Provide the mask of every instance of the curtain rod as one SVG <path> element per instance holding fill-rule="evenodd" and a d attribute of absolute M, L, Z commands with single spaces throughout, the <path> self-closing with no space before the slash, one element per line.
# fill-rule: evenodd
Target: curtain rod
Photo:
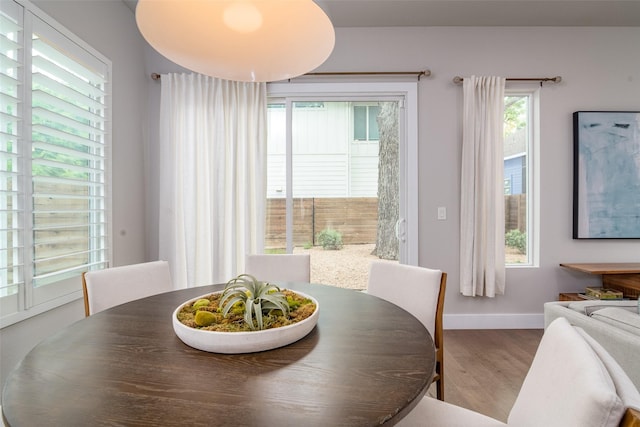
<path fill-rule="evenodd" d="M 506 78 L 507 81 L 532 81 L 547 82 L 551 82 L 558 83 L 562 81 L 562 76 L 557 76 L 555 77 L 551 77 L 529 78 Z M 461 84 L 464 79 L 458 75 L 453 78 L 453 83 L 457 84 Z"/>
<path fill-rule="evenodd" d="M 427 77 L 431 75 L 431 71 L 427 69 L 426 70 L 416 71 L 408 71 L 386 72 L 317 72 L 307 73 L 297 77 L 310 76 L 347 76 L 370 75 L 413 75 L 417 76 L 418 80 L 423 76 Z M 154 80 L 160 80 L 162 76 L 158 73 L 151 73 L 151 78 Z"/>
<path fill-rule="evenodd" d="M 427 77 L 431 75 L 431 71 L 428 69 L 424 70 L 418 71 L 402 71 L 380 72 L 312 72 L 304 74 L 298 77 L 311 76 L 355 76 L 362 75 L 366 76 L 379 75 L 415 75 L 419 81 L 422 76 Z"/>

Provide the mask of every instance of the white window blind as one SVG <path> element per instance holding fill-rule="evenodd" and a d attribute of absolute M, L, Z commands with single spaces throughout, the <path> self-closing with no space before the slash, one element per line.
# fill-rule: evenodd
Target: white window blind
<path fill-rule="evenodd" d="M 29 312 L 40 312 L 80 296 L 80 276 L 83 271 L 106 266 L 110 259 L 109 134 L 109 90 L 110 62 L 27 2 L 3 1 L 1 18 L 2 67 L 1 71 L 2 121 L 0 205 L 1 211 L 0 274 L 5 284 L 0 291 L 3 325 L 9 316 L 19 320 L 29 316 Z"/>
<path fill-rule="evenodd" d="M 21 139 L 23 104 L 22 82 L 23 78 L 23 19 L 22 8 L 12 2 L 2 2 L 0 17 L 0 95 L 2 103 L 0 114 L 0 257 L 0 295 L 5 301 L 9 295 L 15 307 L 18 291 L 24 284 L 24 275 L 22 255 L 24 249 L 23 222 L 23 210 L 24 194 L 20 179 L 20 175 L 22 164 L 21 155 L 24 151 Z M 4 303 L 1 308 L 6 308 Z"/>

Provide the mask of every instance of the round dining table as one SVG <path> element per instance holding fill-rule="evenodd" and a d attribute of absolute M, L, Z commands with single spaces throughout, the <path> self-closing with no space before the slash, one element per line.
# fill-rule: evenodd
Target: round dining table
<path fill-rule="evenodd" d="M 220 354 L 200 351 L 184 344 L 174 333 L 171 318 L 173 311 L 187 300 L 222 289 L 224 284 L 184 289 L 156 295 L 114 307 L 81 320 L 38 344 L 11 372 L 3 388 L 2 403 L 3 420 L 8 427 L 59 426 L 356 426 L 393 425 L 408 413 L 424 395 L 432 381 L 435 363 L 434 345 L 430 334 L 418 320 L 406 311 L 384 300 L 360 291 L 310 283 L 284 283 L 283 287 L 312 295 L 319 301 L 320 313 L 317 325 L 307 336 L 287 346 L 263 352 L 240 354 Z"/>

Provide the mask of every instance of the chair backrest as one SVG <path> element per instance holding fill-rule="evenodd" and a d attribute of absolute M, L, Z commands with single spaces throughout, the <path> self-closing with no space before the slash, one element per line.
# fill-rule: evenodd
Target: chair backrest
<path fill-rule="evenodd" d="M 167 261 L 150 262 L 90 271 L 83 274 L 83 289 L 85 305 L 85 315 L 88 316 L 117 305 L 149 296 L 173 290 L 169 265 Z"/>
<path fill-rule="evenodd" d="M 276 282 L 310 282 L 310 254 L 248 254 L 245 259 L 245 273 L 252 275 L 261 281 Z"/>
<path fill-rule="evenodd" d="M 557 318 L 546 329 L 529 371 L 508 418 L 508 425 L 523 427 L 530 426 L 579 426 L 583 427 L 598 426 L 618 426 L 627 408 L 624 400 L 631 402 L 640 400 L 637 390 L 632 386 L 624 391 L 624 399 L 620 394 L 616 384 L 625 384 L 624 380 L 614 379 L 598 354 L 576 328 L 572 326 L 565 318 Z M 626 377 L 619 365 L 615 375 Z M 611 358 L 607 364 L 616 362 Z M 626 382 L 631 383 L 627 376 Z"/>
<path fill-rule="evenodd" d="M 376 260 L 371 262 L 368 281 L 367 292 L 373 295 L 384 299 L 406 310 L 422 322 L 436 342 L 436 330 L 441 329 L 442 315 L 442 307 L 438 311 L 438 305 L 444 303 L 444 289 L 446 285 L 446 274 L 441 271 L 422 267 L 405 265 L 393 262 Z M 436 321 L 438 317 L 439 324 L 436 328 Z"/>

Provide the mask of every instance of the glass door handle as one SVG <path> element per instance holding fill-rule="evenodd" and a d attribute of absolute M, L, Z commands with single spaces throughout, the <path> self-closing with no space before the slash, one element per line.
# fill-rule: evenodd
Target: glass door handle
<path fill-rule="evenodd" d="M 403 243 L 406 242 L 406 220 L 403 218 L 401 218 L 396 222 L 395 227 L 395 234 L 399 241 Z"/>

